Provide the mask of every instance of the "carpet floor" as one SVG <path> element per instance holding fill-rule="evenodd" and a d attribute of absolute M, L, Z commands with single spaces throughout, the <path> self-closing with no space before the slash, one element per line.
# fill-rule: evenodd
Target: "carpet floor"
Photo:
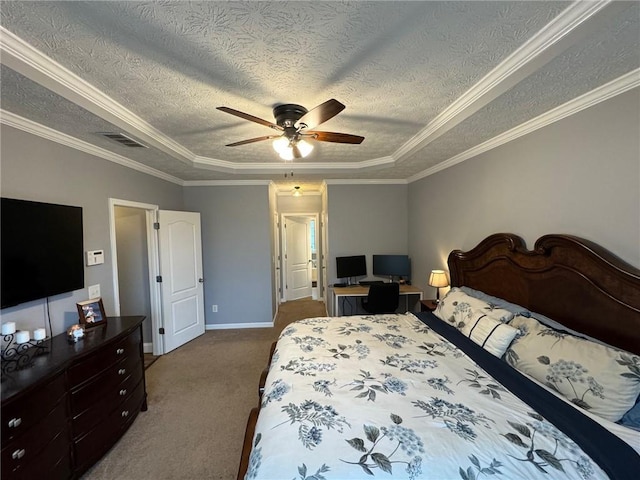
<path fill-rule="evenodd" d="M 144 356 L 144 367 L 145 371 L 148 368 L 160 358 L 159 356 L 154 356 L 153 354 L 149 353 L 145 353 Z"/>
<path fill-rule="evenodd" d="M 324 302 L 303 299 L 280 304 L 274 328 L 250 329 L 208 330 L 203 335 L 158 359 L 145 371 L 149 410 L 141 413 L 124 436 L 94 467 L 82 476 L 82 480 L 228 480 L 236 479 L 246 422 L 250 409 L 258 405 L 257 393 L 260 374 L 267 365 L 270 347 L 285 326 L 298 319 L 327 315 Z"/>

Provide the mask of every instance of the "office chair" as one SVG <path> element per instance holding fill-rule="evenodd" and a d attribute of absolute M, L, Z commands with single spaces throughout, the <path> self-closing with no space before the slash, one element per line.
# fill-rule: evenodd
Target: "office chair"
<path fill-rule="evenodd" d="M 370 285 L 368 295 L 362 302 L 363 309 L 369 313 L 375 314 L 390 313 L 395 313 L 399 304 L 399 283 L 382 283 L 380 284 L 374 284 Z"/>

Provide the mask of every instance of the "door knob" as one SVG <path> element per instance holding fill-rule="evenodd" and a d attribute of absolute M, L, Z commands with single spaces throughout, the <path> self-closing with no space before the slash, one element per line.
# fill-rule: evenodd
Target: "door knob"
<path fill-rule="evenodd" d="M 203 278 L 199 278 L 198 282 L 201 283 L 205 282 L 204 281 L 204 279 Z"/>

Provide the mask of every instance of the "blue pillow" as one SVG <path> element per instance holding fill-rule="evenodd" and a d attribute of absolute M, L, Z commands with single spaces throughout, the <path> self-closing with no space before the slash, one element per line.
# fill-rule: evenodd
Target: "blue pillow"
<path fill-rule="evenodd" d="M 617 423 L 624 426 L 640 431 L 640 397 L 639 400 L 630 410 L 626 412 L 623 416 Z"/>

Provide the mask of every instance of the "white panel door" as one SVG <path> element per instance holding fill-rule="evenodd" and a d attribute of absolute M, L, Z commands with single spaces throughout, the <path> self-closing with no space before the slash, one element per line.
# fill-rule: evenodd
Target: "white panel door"
<path fill-rule="evenodd" d="M 286 238 L 286 269 L 287 271 L 286 300 L 294 300 L 311 296 L 311 285 L 310 276 L 311 258 L 308 220 L 288 217 L 285 222 Z"/>
<path fill-rule="evenodd" d="M 159 211 L 159 242 L 162 306 L 164 352 L 165 354 L 204 333 L 205 329 L 204 323 L 203 278 L 200 214 L 195 212 Z"/>

